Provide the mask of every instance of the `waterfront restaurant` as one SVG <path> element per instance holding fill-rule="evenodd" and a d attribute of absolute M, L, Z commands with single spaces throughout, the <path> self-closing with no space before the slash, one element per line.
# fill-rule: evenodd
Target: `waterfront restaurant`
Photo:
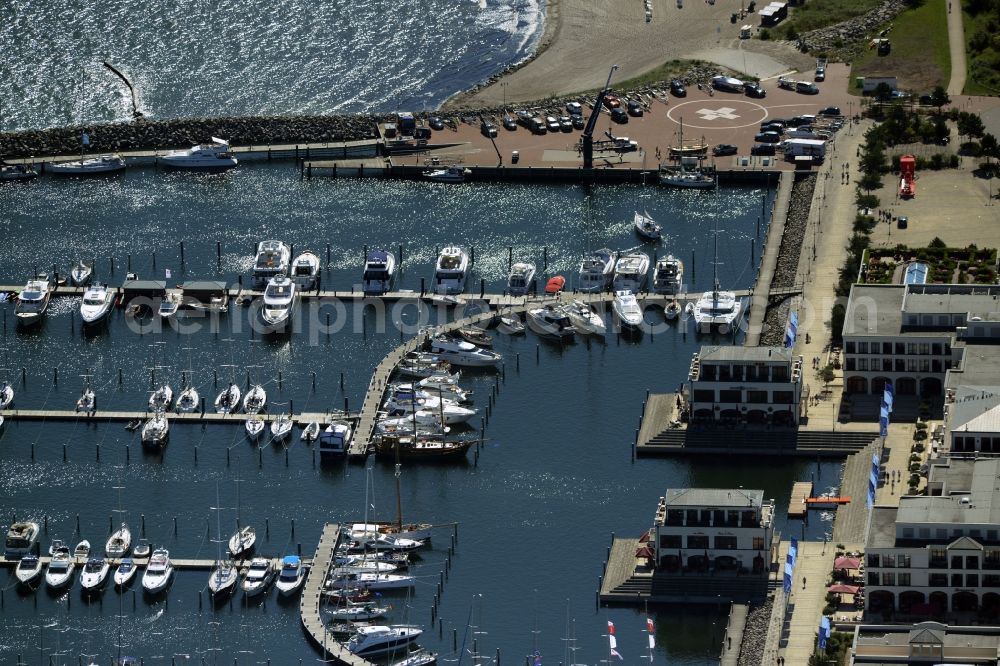
<path fill-rule="evenodd" d="M 964 622 L 995 621 L 1000 613 L 1000 459 L 946 459 L 930 467 L 926 496 L 902 496 L 898 506 L 877 506 L 872 509 L 870 530 L 866 547 L 866 612 L 868 621 L 931 619 Z"/>
<path fill-rule="evenodd" d="M 687 398 L 692 422 L 753 423 L 766 424 L 798 425 L 801 415 L 802 375 L 802 357 L 793 355 L 791 350 L 780 347 L 704 346 L 693 355 L 687 382 Z"/>
<path fill-rule="evenodd" d="M 669 573 L 716 574 L 726 572 L 737 575 L 767 575 L 768 564 L 772 561 L 771 553 L 773 533 L 774 501 L 765 499 L 761 490 L 690 488 L 686 489 L 668 489 L 659 502 L 650 541 L 654 547 L 654 559 L 656 570 Z"/>

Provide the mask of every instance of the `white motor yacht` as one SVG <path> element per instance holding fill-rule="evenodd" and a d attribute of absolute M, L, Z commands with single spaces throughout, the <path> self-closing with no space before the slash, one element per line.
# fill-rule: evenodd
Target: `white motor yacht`
<path fill-rule="evenodd" d="M 578 274 L 578 283 L 576 287 L 578 291 L 588 293 L 603 292 L 610 286 L 614 269 L 614 261 L 610 249 L 599 249 L 585 256 L 582 260 Z"/>
<path fill-rule="evenodd" d="M 678 292 L 681 288 L 683 280 L 684 267 L 682 261 L 671 254 L 658 260 L 655 265 L 653 284 L 653 292 L 661 294 L 673 294 Z"/>
<path fill-rule="evenodd" d="M 345 606 L 337 608 L 330 613 L 331 619 L 354 622 L 363 622 L 381 618 L 386 616 L 390 609 L 386 607 L 379 606 L 374 603 L 349 603 Z"/>
<path fill-rule="evenodd" d="M 170 409 L 173 401 L 173 392 L 172 387 L 168 384 L 164 384 L 151 394 L 148 403 L 150 411 L 166 411 Z"/>
<path fill-rule="evenodd" d="M 216 398 L 214 404 L 217 413 L 235 413 L 239 410 L 240 400 L 242 393 L 238 385 L 231 383 L 227 387 L 220 392 Z"/>
<path fill-rule="evenodd" d="M 457 366 L 476 367 L 497 367 L 502 360 L 502 356 L 495 352 L 483 349 L 471 343 L 461 340 L 438 336 L 431 341 L 431 351 L 442 360 Z"/>
<path fill-rule="evenodd" d="M 472 392 L 462 388 L 458 383 L 459 377 L 456 375 L 437 374 L 421 379 L 417 382 L 417 386 L 432 393 L 443 393 L 447 395 L 450 393 L 458 397 L 460 402 L 466 402 L 471 398 Z"/>
<path fill-rule="evenodd" d="M 345 421 L 335 421 L 327 426 L 320 435 L 319 440 L 319 452 L 321 456 L 325 456 L 340 457 L 346 455 L 352 436 L 352 429 L 349 423 Z"/>
<path fill-rule="evenodd" d="M 132 536 L 127 524 L 122 523 L 118 530 L 114 531 L 107 540 L 105 546 L 105 553 L 108 557 L 115 558 L 121 558 L 128 554 L 131 548 Z"/>
<path fill-rule="evenodd" d="M 169 291 L 164 295 L 159 304 L 157 312 L 159 317 L 166 319 L 173 317 L 177 314 L 183 299 L 182 294 L 176 291 Z"/>
<path fill-rule="evenodd" d="M 470 265 L 469 255 L 462 248 L 455 246 L 447 246 L 441 250 L 437 259 L 434 277 L 433 291 L 438 294 L 461 294 L 465 289 L 466 280 Z"/>
<path fill-rule="evenodd" d="M 31 166 L 23 164 L 5 164 L 0 161 L 0 182 L 7 181 L 24 181 L 32 179 L 38 176 L 38 172 Z"/>
<path fill-rule="evenodd" d="M 236 167 L 239 160 L 231 153 L 229 141 L 212 136 L 211 143 L 197 145 L 185 150 L 173 151 L 159 158 L 162 163 L 175 168 L 203 170 L 222 170 Z"/>
<path fill-rule="evenodd" d="M 255 288 L 262 288 L 272 277 L 287 275 L 290 267 L 291 253 L 290 248 L 284 242 L 277 240 L 266 240 L 258 242 L 253 273 L 253 283 Z"/>
<path fill-rule="evenodd" d="M 121 156 L 113 154 L 107 154 L 66 162 L 55 162 L 48 164 L 46 171 L 52 174 L 63 175 L 91 175 L 113 173 L 123 171 L 126 167 L 125 161 Z"/>
<path fill-rule="evenodd" d="M 8 408 L 13 402 L 15 393 L 11 385 L 7 382 L 3 382 L 0 386 L 0 410 Z"/>
<path fill-rule="evenodd" d="M 260 312 L 263 324 L 270 331 L 278 332 L 286 329 L 292 318 L 299 299 L 299 286 L 286 276 L 281 275 L 270 279 L 264 291 L 263 302 Z"/>
<path fill-rule="evenodd" d="M 711 331 L 713 327 L 721 334 L 726 334 L 732 330 L 739 318 L 741 312 L 742 304 L 733 291 L 721 291 L 717 282 L 712 291 L 704 292 L 695 305 L 693 314 L 696 324 L 696 329 L 701 332 L 707 333 Z"/>
<path fill-rule="evenodd" d="M 606 325 L 602 316 L 596 311 L 592 305 L 582 300 L 578 299 L 564 306 L 563 310 L 569 318 L 571 323 L 579 334 L 591 334 L 601 336 L 606 335 Z"/>
<path fill-rule="evenodd" d="M 20 559 L 14 573 L 19 584 L 25 585 L 29 585 L 39 578 L 42 574 L 43 568 L 40 558 L 32 553 L 24 556 Z"/>
<path fill-rule="evenodd" d="M 382 655 L 394 652 L 406 652 L 409 645 L 416 641 L 422 633 L 421 629 L 415 627 L 401 626 L 359 626 L 355 634 L 344 644 L 352 654 L 363 657 Z"/>
<path fill-rule="evenodd" d="M 84 539 L 77 544 L 73 552 L 74 558 L 87 560 L 89 558 L 91 550 L 91 545 L 89 540 Z"/>
<path fill-rule="evenodd" d="M 248 414 L 256 414 L 265 410 L 267 402 L 267 393 L 261 384 L 255 384 L 247 390 L 243 400 L 243 409 Z"/>
<path fill-rule="evenodd" d="M 281 596 L 290 596 L 299 591 L 304 583 L 309 570 L 303 565 L 300 557 L 293 555 L 283 557 L 281 569 L 275 582 L 275 586 Z"/>
<path fill-rule="evenodd" d="M 536 268 L 533 263 L 523 262 L 512 264 L 508 278 L 508 293 L 512 296 L 523 296 L 528 294 L 533 284 L 536 272 Z"/>
<path fill-rule="evenodd" d="M 341 575 L 327 581 L 326 587 L 334 589 L 357 588 L 367 588 L 371 590 L 380 590 L 413 588 L 415 584 L 415 578 L 409 575 L 385 573 L 369 572 L 367 573 L 354 573 Z"/>
<path fill-rule="evenodd" d="M 364 271 L 362 278 L 362 287 L 364 295 L 379 296 L 388 292 L 392 289 L 395 277 L 396 259 L 392 253 L 379 249 L 374 249 L 367 253 Z"/>
<path fill-rule="evenodd" d="M 497 331 L 498 331 L 507 335 L 518 335 L 524 333 L 525 327 L 518 317 L 513 315 L 503 315 L 498 318 Z"/>
<path fill-rule="evenodd" d="M 5 556 L 10 559 L 15 559 L 29 553 L 39 537 L 39 527 L 38 523 L 31 521 L 19 521 L 12 524 L 8 530 L 5 543 Z"/>
<path fill-rule="evenodd" d="M 638 294 L 646 284 L 649 265 L 649 257 L 644 253 L 631 253 L 620 256 L 615 265 L 615 274 L 613 282 L 615 292 L 627 290 Z"/>
<path fill-rule="evenodd" d="M 647 212 L 641 213 L 636 211 L 634 217 L 634 226 L 636 231 L 642 238 L 655 241 L 661 239 L 662 230 L 662 226 L 656 223 L 654 219 Z"/>
<path fill-rule="evenodd" d="M 121 589 L 125 588 L 134 578 L 137 574 L 138 568 L 133 559 L 127 557 L 121 560 L 113 576 L 115 586 Z"/>
<path fill-rule="evenodd" d="M 242 588 L 247 597 L 253 597 L 265 592 L 270 585 L 274 577 L 274 571 L 270 559 L 259 557 L 252 560 L 242 583 Z"/>
<path fill-rule="evenodd" d="M 151 555 L 152 549 L 151 543 L 146 538 L 140 538 L 133 551 L 133 557 L 138 558 L 147 558 Z"/>
<path fill-rule="evenodd" d="M 67 547 L 65 543 L 62 539 L 53 539 L 50 544 L 48 551 L 50 557 L 53 556 L 60 550 Z"/>
<path fill-rule="evenodd" d="M 526 314 L 526 320 L 528 328 L 541 337 L 545 339 L 564 341 L 572 340 L 577 332 L 566 313 L 560 308 L 547 305 L 541 308 L 528 310 Z"/>
<path fill-rule="evenodd" d="M 233 558 L 245 557 L 254 549 L 256 541 L 256 536 L 255 529 L 251 526 L 244 526 L 236 531 L 231 537 L 228 543 L 228 551 Z"/>
<path fill-rule="evenodd" d="M 194 412 L 198 409 L 200 401 L 200 396 L 197 390 L 194 386 L 186 386 L 179 395 L 176 404 L 176 410 L 181 413 L 190 413 Z"/>
<path fill-rule="evenodd" d="M 309 291 L 315 288 L 318 282 L 320 269 L 320 259 L 318 255 L 312 251 L 306 250 L 295 257 L 291 264 L 291 280 L 303 291 Z"/>
<path fill-rule="evenodd" d="M 463 407 L 453 403 L 447 403 L 440 398 L 431 396 L 425 397 L 418 397 L 412 392 L 399 391 L 396 395 L 389 397 L 384 406 L 388 411 L 397 411 L 407 415 L 419 411 L 437 415 L 440 420 L 447 425 L 453 425 L 467 422 L 477 414 L 476 410 Z"/>
<path fill-rule="evenodd" d="M 643 322 L 643 312 L 636 299 L 635 295 L 629 291 L 617 291 L 612 304 L 612 309 L 615 319 L 619 326 L 619 330 L 638 330 L 641 326 Z"/>
<path fill-rule="evenodd" d="M 151 555 L 142 579 L 142 587 L 147 593 L 154 594 L 163 591 L 170 583 L 173 573 L 173 566 L 169 558 L 169 553 L 166 549 L 158 548 Z"/>
<path fill-rule="evenodd" d="M 161 412 L 157 412 L 143 424 L 141 432 L 141 440 L 144 445 L 155 446 L 164 446 L 169 436 L 169 422 L 165 415 Z"/>
<path fill-rule="evenodd" d="M 237 568 L 233 563 L 221 559 L 213 569 L 209 577 L 208 587 L 213 597 L 219 597 L 234 590 L 239 578 L 239 572 Z"/>
<path fill-rule="evenodd" d="M 73 573 L 75 569 L 75 561 L 66 547 L 60 547 L 52 556 L 45 575 L 46 583 L 50 588 L 59 589 L 72 582 Z"/>
<path fill-rule="evenodd" d="M 80 579 L 81 585 L 84 591 L 91 591 L 96 590 L 103 586 L 107 579 L 110 572 L 110 565 L 107 560 L 102 557 L 90 558 L 84 566 L 81 572 Z"/>
<path fill-rule="evenodd" d="M 293 427 L 293 422 L 288 414 L 282 413 L 277 415 L 270 423 L 270 430 L 273 442 L 281 442 L 288 438 L 292 431 Z"/>
<path fill-rule="evenodd" d="M 471 170 L 458 165 L 453 165 L 442 169 L 433 169 L 424 171 L 423 176 L 428 179 L 435 182 L 450 183 L 462 183 L 471 174 Z"/>
<path fill-rule="evenodd" d="M 84 293 L 80 309 L 81 320 L 85 326 L 97 325 L 103 322 L 111 312 L 115 299 L 115 294 L 105 285 L 98 284 L 90 287 Z"/>
<path fill-rule="evenodd" d="M 25 287 L 18 296 L 15 311 L 18 325 L 24 327 L 32 326 L 39 323 L 47 310 L 54 285 L 51 279 L 43 275 L 39 275 L 27 282 Z"/>

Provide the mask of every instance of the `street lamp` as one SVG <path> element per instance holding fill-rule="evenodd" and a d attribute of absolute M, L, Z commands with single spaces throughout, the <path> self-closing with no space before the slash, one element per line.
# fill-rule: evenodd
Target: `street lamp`
<path fill-rule="evenodd" d="M 502 89 L 503 97 L 503 107 L 506 113 L 506 90 L 509 82 L 505 81 L 501 81 L 500 85 Z"/>

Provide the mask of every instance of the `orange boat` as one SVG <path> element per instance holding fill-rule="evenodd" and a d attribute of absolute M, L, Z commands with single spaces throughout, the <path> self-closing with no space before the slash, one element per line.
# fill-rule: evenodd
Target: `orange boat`
<path fill-rule="evenodd" d="M 550 294 L 557 294 L 563 290 L 566 281 L 564 277 L 558 275 L 548 279 L 545 289 L 545 293 Z"/>

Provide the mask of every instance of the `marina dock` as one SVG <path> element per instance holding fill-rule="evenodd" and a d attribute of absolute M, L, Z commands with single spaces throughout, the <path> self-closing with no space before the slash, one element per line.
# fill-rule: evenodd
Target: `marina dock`
<path fill-rule="evenodd" d="M 51 410 L 9 409 L 0 411 L 5 419 L 18 420 L 65 421 L 114 421 L 125 422 L 146 420 L 152 416 L 152 411 L 123 411 L 99 410 L 92 412 L 80 412 L 72 410 Z M 166 416 L 169 422 L 196 423 L 229 423 L 242 424 L 250 416 L 244 413 L 235 413 L 223 414 L 207 411 L 203 413 L 199 411 L 186 413 L 167 412 Z M 300 427 L 312 422 L 325 423 L 331 421 L 331 412 L 321 413 L 302 413 L 290 415 L 292 422 Z M 277 418 L 277 414 L 261 413 L 257 415 L 268 424 Z"/>
<path fill-rule="evenodd" d="M 215 559 L 198 559 L 176 558 L 171 557 L 170 562 L 176 570 L 211 570 L 219 561 Z M 252 558 L 231 560 L 244 576 Z M 0 557 L 0 566 L 7 566 L 16 567 L 19 560 Z M 272 566 L 276 571 L 280 571 L 282 564 L 282 557 L 268 558 Z M 87 562 L 88 558 L 73 557 L 72 559 L 77 567 L 83 567 Z M 132 558 L 136 566 L 145 567 L 148 563 L 148 558 Z M 111 567 L 116 567 L 124 558 L 109 558 L 104 558 Z M 47 555 L 38 557 L 43 567 L 47 567 L 53 558 Z M 303 558 L 302 565 L 307 567 L 311 566 L 311 560 Z M 92 557 L 101 557 L 100 553 L 96 549 L 92 551 Z"/>
<path fill-rule="evenodd" d="M 798 481 L 793 484 L 788 509 L 788 517 L 793 518 L 803 518 L 806 514 L 807 508 L 806 499 L 810 497 L 813 491 L 813 483 L 810 481 Z"/>

